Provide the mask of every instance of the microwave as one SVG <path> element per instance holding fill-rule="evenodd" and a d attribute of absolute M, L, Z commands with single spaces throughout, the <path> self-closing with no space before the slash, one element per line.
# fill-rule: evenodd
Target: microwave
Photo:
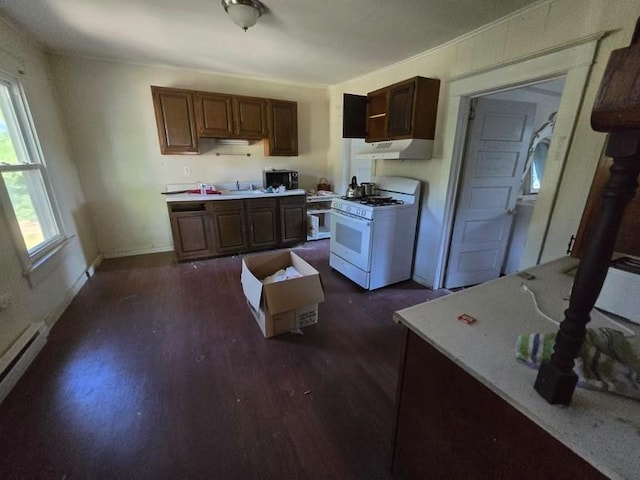
<path fill-rule="evenodd" d="M 281 169 L 263 170 L 263 188 L 274 187 L 278 187 L 282 185 L 288 190 L 298 189 L 298 172 L 294 170 Z"/>

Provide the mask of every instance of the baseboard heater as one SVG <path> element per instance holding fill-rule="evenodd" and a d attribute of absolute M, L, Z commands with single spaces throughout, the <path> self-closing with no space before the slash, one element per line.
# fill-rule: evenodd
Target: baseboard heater
<path fill-rule="evenodd" d="M 36 324 L 31 324 L 25 331 L 0 359 L 0 402 L 2 402 L 42 348 L 46 342 L 48 334 L 48 329 L 44 321 Z"/>

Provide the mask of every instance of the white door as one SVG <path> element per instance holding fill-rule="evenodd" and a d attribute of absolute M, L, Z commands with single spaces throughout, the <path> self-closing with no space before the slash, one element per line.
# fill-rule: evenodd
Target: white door
<path fill-rule="evenodd" d="M 481 283 L 498 277 L 504 259 L 518 193 L 520 188 L 537 106 L 533 103 L 479 98 L 473 101 L 465 151 L 445 281 L 446 289 Z"/>

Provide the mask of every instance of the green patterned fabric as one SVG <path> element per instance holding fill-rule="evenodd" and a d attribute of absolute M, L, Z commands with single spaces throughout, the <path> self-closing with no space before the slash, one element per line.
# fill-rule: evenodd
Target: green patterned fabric
<path fill-rule="evenodd" d="M 611 392 L 640 400 L 640 350 L 625 337 L 620 331 L 606 328 L 587 329 L 584 343 L 578 356 L 575 360 L 574 372 L 578 375 L 578 387 Z M 556 333 L 546 333 L 521 334 L 516 341 L 516 359 L 533 368 L 539 368 L 541 363 L 550 359 L 555 341 Z"/>

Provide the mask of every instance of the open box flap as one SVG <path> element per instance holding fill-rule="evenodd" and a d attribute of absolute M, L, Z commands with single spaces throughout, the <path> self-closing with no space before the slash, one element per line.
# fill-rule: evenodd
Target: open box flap
<path fill-rule="evenodd" d="M 245 262 L 242 263 L 241 282 L 243 291 L 248 301 L 254 310 L 258 311 L 260 307 L 260 302 L 262 294 L 263 286 L 262 282 L 253 275 L 245 263 Z"/>
<path fill-rule="evenodd" d="M 269 313 L 273 315 L 291 310 L 298 309 L 311 304 L 324 302 L 324 295 L 320 281 L 319 274 L 315 274 L 274 283 L 264 286 L 264 291 L 265 305 Z"/>

